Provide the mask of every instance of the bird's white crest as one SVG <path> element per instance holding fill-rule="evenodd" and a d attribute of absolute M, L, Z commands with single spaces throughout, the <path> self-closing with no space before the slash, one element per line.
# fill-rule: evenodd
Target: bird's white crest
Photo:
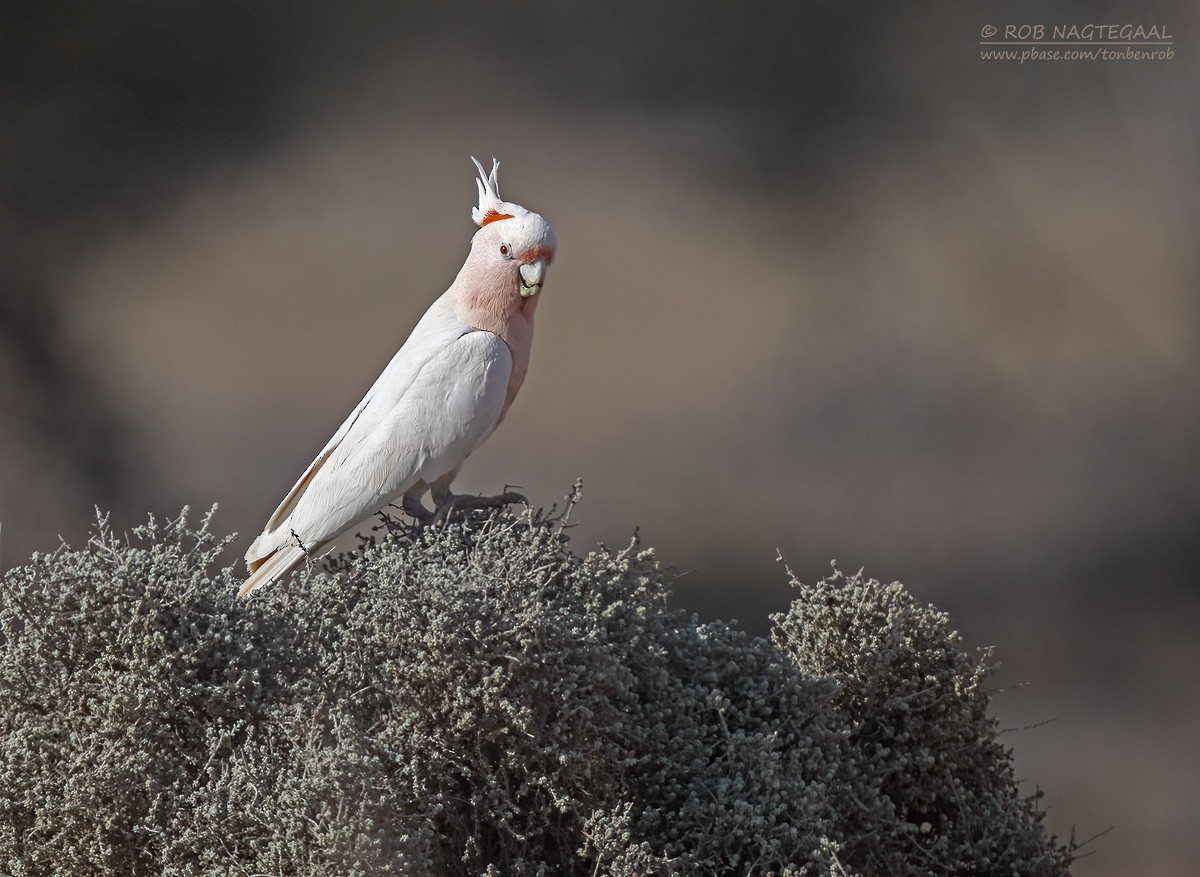
<path fill-rule="evenodd" d="M 498 161 L 493 157 L 493 164 L 490 174 L 485 173 L 484 169 L 480 162 L 472 156 L 472 160 L 478 170 L 477 186 L 479 198 L 479 205 L 472 209 L 472 218 L 476 224 L 483 226 L 493 218 L 507 218 L 501 208 L 505 206 L 499 195 L 497 177 L 499 165 Z"/>

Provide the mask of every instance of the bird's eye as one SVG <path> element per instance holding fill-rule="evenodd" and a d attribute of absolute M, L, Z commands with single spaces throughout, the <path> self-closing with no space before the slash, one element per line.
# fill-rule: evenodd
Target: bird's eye
<path fill-rule="evenodd" d="M 510 248 L 508 244 L 505 243 L 500 245 L 499 251 L 502 256 L 508 256 L 510 252 Z"/>

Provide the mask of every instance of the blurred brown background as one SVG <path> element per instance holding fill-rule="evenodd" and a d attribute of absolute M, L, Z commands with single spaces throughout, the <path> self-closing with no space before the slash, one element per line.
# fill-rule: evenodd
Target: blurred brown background
<path fill-rule="evenodd" d="M 0 11 L 0 565 L 85 536 L 94 504 L 113 509 L 118 524 L 220 501 L 219 527 L 251 536 L 460 266 L 474 228 L 471 155 L 500 157 L 502 194 L 549 217 L 561 242 L 542 302 L 532 375 L 505 425 L 466 466 L 459 488 L 492 492 L 508 481 L 547 506 L 584 477 L 576 545 L 625 542 L 634 527 L 681 571 L 676 603 L 762 631 L 789 598 L 776 547 L 806 581 L 824 575 L 829 559 L 908 586 L 950 612 L 971 645 L 995 644 L 1003 665 L 995 707 L 1004 727 L 1054 723 L 1009 734 L 1021 776 L 1047 791 L 1052 830 L 1085 837 L 1112 825 L 1078 875 L 1187 875 L 1200 869 L 1200 685 L 1200 260 L 1199 8 L 1192 4 L 798 4 L 772 9 L 722 3 L 537 4 L 102 3 L 54 0 Z M 1175 39 L 1174 60 L 1016 64 L 979 58 L 983 25 L 1125 23 L 1164 25 Z"/>

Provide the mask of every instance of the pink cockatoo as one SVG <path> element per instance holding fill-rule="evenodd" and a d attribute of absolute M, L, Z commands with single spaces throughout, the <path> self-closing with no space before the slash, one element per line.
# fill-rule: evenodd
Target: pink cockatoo
<path fill-rule="evenodd" d="M 474 234 L 466 261 L 448 290 L 435 300 L 377 380 L 282 501 L 245 555 L 250 575 L 239 590 L 240 597 L 282 577 L 350 527 L 399 499 L 407 512 L 425 520 L 444 515 L 454 506 L 497 505 L 522 499 L 513 493 L 492 497 L 461 497 L 450 493 L 450 484 L 465 459 L 485 441 L 505 416 L 523 382 L 528 368 L 538 295 L 556 250 L 556 234 L 542 216 L 499 198 L 496 159 L 489 175 L 475 158 L 479 202 L 471 217 L 481 228 Z M 421 500 L 430 491 L 437 511 L 428 513 Z"/>

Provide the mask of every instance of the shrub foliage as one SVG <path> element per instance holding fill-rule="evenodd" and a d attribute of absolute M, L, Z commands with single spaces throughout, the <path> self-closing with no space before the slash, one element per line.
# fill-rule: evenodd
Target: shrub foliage
<path fill-rule="evenodd" d="M 0 587 L 0 873 L 21 877 L 55 874 L 274 875 L 482 874 L 747 875 L 1066 874 L 1075 848 L 1046 834 L 1035 799 L 1021 796 L 987 710 L 987 662 L 963 652 L 946 616 L 916 602 L 903 588 L 841 573 L 797 591 L 769 641 L 668 608 L 668 577 L 648 549 L 572 553 L 560 515 L 505 512 L 420 530 L 387 523 L 383 538 L 240 602 L 233 599 L 238 573 L 218 563 L 227 542 L 212 535 L 211 514 L 195 527 L 181 517 L 117 536 L 102 518 L 85 548 L 40 555 L 7 573 Z"/>

